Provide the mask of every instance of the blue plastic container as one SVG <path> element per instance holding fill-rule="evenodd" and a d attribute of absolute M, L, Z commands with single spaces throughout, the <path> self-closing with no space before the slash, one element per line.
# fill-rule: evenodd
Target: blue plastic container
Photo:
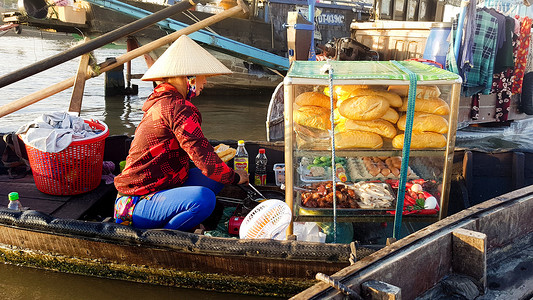
<path fill-rule="evenodd" d="M 431 27 L 429 35 L 426 44 L 423 56 L 424 59 L 435 61 L 445 66 L 446 57 L 449 47 L 448 37 L 451 31 L 451 27 Z"/>

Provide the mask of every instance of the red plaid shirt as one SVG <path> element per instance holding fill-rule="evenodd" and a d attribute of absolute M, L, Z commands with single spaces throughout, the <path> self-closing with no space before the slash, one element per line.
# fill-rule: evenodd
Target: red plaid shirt
<path fill-rule="evenodd" d="M 180 186 L 187 180 L 190 160 L 201 170 L 204 175 L 218 182 L 226 184 L 233 183 L 238 177 L 232 168 L 228 167 L 218 156 L 209 142 L 204 136 L 201 127 L 201 115 L 197 108 L 189 101 L 185 100 L 173 86 L 166 82 L 157 86 L 152 94 L 143 105 L 144 115 L 136 130 L 126 162 L 126 166 L 121 174 L 115 177 L 115 185 L 118 191 L 125 195 L 143 195 Z"/>

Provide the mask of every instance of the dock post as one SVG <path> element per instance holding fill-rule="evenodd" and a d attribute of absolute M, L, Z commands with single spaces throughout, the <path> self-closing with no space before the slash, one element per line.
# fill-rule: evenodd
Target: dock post
<path fill-rule="evenodd" d="M 123 70 L 124 70 L 124 66 L 122 64 L 106 72 L 105 73 L 105 97 L 109 96 L 124 95 L 125 91 L 125 86 Z"/>
<path fill-rule="evenodd" d="M 487 236 L 483 233 L 460 228 L 453 231 L 452 244 L 452 268 L 454 273 L 466 275 L 473 278 L 481 291 L 485 291 L 487 283 Z"/>
<path fill-rule="evenodd" d="M 138 93 L 138 86 L 134 84 L 132 86 L 131 81 L 132 77 L 131 68 L 131 60 L 130 60 L 126 62 L 126 81 L 125 94 L 128 95 L 137 95 Z M 136 40 L 132 37 L 128 35 L 127 42 L 127 52 L 129 52 L 136 48 L 138 48 L 138 44 Z"/>

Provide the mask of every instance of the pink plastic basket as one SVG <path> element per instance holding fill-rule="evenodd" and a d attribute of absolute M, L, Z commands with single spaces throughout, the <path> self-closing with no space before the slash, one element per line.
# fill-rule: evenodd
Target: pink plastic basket
<path fill-rule="evenodd" d="M 75 195 L 88 192 L 96 188 L 101 181 L 105 140 L 109 134 L 107 125 L 102 122 L 90 120 L 84 120 L 94 129 L 99 129 L 103 131 L 98 136 L 83 139 L 75 140 L 65 149 L 56 153 L 43 152 L 31 146 L 26 145 L 29 160 L 36 186 L 41 192 L 53 195 Z"/>

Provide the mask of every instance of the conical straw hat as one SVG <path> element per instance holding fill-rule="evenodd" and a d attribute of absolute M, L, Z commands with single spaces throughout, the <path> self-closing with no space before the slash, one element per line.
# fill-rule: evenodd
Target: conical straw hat
<path fill-rule="evenodd" d="M 167 49 L 147 71 L 141 79 L 144 81 L 150 81 L 161 80 L 164 78 L 184 76 L 190 76 L 201 75 L 210 76 L 226 74 L 231 74 L 232 72 L 218 60 L 206 50 L 199 45 L 186 35 L 182 35 Z"/>

